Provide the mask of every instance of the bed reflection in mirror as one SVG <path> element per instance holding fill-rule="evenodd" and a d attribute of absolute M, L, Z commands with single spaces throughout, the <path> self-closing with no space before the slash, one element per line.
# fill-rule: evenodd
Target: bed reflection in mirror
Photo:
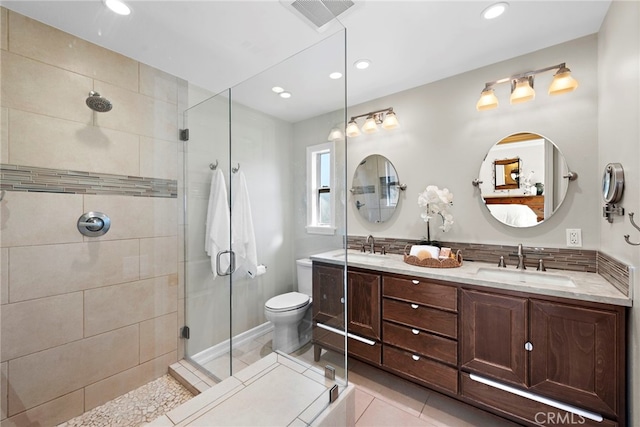
<path fill-rule="evenodd" d="M 480 169 L 479 179 L 481 182 L 479 186 L 482 199 L 492 216 L 502 223 L 514 227 L 529 227 L 537 225 L 553 215 L 557 210 L 565 198 L 568 186 L 568 166 L 564 157 L 555 143 L 540 134 L 525 132 L 508 135 L 492 146 L 485 157 Z"/>

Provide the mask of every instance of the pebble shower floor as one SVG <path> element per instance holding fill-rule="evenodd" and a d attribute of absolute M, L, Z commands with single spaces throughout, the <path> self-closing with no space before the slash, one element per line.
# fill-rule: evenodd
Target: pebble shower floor
<path fill-rule="evenodd" d="M 75 427 L 79 426 L 94 427 L 123 426 L 121 427 L 140 426 L 154 420 L 193 397 L 189 391 L 169 375 L 164 376 L 132 391 L 116 398 L 77 417 L 58 425 L 58 427 Z"/>

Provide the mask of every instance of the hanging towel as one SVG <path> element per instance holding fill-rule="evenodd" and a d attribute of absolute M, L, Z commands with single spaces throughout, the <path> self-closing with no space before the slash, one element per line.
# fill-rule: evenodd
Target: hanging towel
<path fill-rule="evenodd" d="M 236 257 L 236 271 L 244 272 L 250 277 L 255 277 L 257 273 L 257 254 L 255 236 L 251 212 L 250 202 L 245 177 L 242 171 L 238 171 L 233 175 L 232 188 L 232 211 L 231 215 L 232 221 L 232 247 Z"/>
<path fill-rule="evenodd" d="M 226 185 L 223 174 L 221 170 L 215 170 L 212 176 L 208 206 L 205 236 L 205 248 L 206 252 L 211 258 L 211 266 L 214 280 L 217 276 L 217 270 L 216 265 L 218 252 L 229 249 L 230 235 L 230 220 L 228 200 Z M 229 258 L 227 254 L 220 257 L 220 271 L 226 271 L 229 267 Z"/>

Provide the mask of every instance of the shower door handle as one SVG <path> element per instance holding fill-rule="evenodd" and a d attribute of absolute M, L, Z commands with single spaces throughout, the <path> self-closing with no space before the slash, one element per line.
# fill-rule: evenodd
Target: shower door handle
<path fill-rule="evenodd" d="M 219 276 L 225 276 L 230 275 L 234 272 L 236 268 L 235 261 L 235 253 L 231 250 L 224 250 L 226 251 L 221 251 L 217 253 L 216 258 L 216 271 Z M 220 260 L 222 255 L 229 254 L 230 258 L 230 265 L 226 272 L 220 272 Z"/>

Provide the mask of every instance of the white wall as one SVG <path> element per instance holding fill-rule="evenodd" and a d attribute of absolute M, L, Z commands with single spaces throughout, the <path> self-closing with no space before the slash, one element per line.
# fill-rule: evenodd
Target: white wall
<path fill-rule="evenodd" d="M 399 129 L 348 139 L 347 181 L 351 180 L 356 167 L 364 157 L 376 153 L 386 156 L 396 167 L 400 180 L 408 186 L 401 198 L 396 214 L 387 222 L 380 224 L 366 223 L 356 213 L 350 196 L 348 203 L 349 234 L 418 239 L 426 234 L 417 201 L 418 194 L 429 184 L 447 188 L 454 193 L 453 215 L 456 222 L 447 234 L 438 231 L 431 237 L 454 241 L 503 244 L 515 244 L 523 242 L 545 246 L 565 247 L 565 228 L 582 228 L 584 249 L 598 249 L 600 216 L 597 131 L 597 37 L 592 35 L 369 102 L 349 108 L 348 116 L 393 106 L 400 122 Z M 524 229 L 511 228 L 493 219 L 482 202 L 478 191 L 470 182 L 479 176 L 480 166 L 488 150 L 497 142 L 509 134 L 524 131 L 539 133 L 553 141 L 564 155 L 570 168 L 581 176 L 570 184 L 566 200 L 554 216 L 538 226 Z M 475 104 L 485 83 L 514 74 L 557 64 L 566 62 L 581 86 L 573 93 L 551 97 L 546 93 L 554 72 L 539 74 L 535 80 L 536 100 L 520 105 L 509 105 L 509 84 L 502 84 L 495 88 L 500 105 L 496 110 L 476 112 Z"/>
<path fill-rule="evenodd" d="M 612 162 L 622 163 L 625 173 L 626 184 L 624 196 L 620 204 L 629 212 L 638 212 L 640 200 L 640 128 L 638 120 L 640 116 L 640 25 L 640 2 L 613 1 L 598 36 L 599 101 L 598 142 L 599 149 L 598 164 L 594 174 L 600 177 L 606 164 Z M 623 238 L 623 234 L 630 234 L 632 242 L 640 242 L 640 233 L 633 229 L 627 217 L 617 216 L 611 224 L 599 217 L 600 249 L 613 257 L 638 267 L 640 263 L 640 248 L 627 245 Z M 629 365 L 629 416 L 628 425 L 640 425 L 640 410 L 636 404 L 640 395 L 640 308 L 635 303 L 631 313 L 628 335 L 630 340 Z M 640 285 L 636 278 L 633 290 L 634 295 L 640 295 Z M 601 197 L 598 202 L 603 203 Z"/>

